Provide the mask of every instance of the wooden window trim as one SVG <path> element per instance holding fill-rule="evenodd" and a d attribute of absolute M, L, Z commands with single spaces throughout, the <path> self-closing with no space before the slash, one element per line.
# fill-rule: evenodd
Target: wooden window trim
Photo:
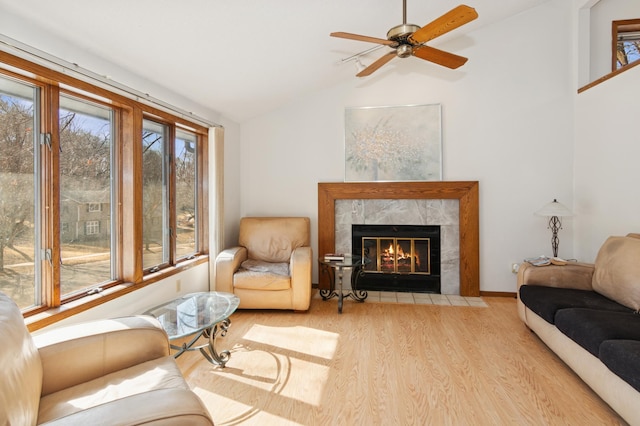
<path fill-rule="evenodd" d="M 616 20 L 612 21 L 612 50 L 611 48 L 612 56 L 612 72 L 617 71 L 617 51 L 618 37 L 619 33 L 640 31 L 640 19 L 628 19 L 626 20 Z M 625 68 L 638 61 L 635 61 L 619 68 L 621 69 Z"/>
<path fill-rule="evenodd" d="M 1 74 L 36 84 L 41 87 L 41 105 L 43 113 L 41 119 L 41 131 L 52 133 L 52 150 L 59 149 L 58 124 L 59 96 L 63 92 L 95 102 L 102 102 L 114 108 L 118 143 L 116 150 L 116 172 L 120 176 L 115 189 L 119 202 L 116 210 L 120 221 L 117 231 L 117 269 L 120 277 L 118 281 L 105 284 L 101 292 L 68 299 L 61 303 L 60 286 L 52 283 L 50 278 L 43 279 L 44 305 L 23 311 L 29 330 L 34 331 L 142 288 L 209 261 L 208 228 L 209 224 L 205 206 L 208 202 L 208 128 L 149 105 L 139 102 L 97 86 L 4 52 L 0 51 L 0 63 L 8 65 L 8 69 L 0 67 Z M 142 229 L 141 225 L 142 199 L 135 191 L 126 189 L 142 187 L 142 169 L 135 164 L 142 164 L 142 147 L 140 141 L 143 117 L 155 117 L 171 124 L 171 128 L 181 126 L 194 132 L 198 139 L 198 168 L 199 224 L 198 231 L 199 251 L 193 258 L 181 259 L 179 263 L 171 257 L 171 264 L 157 272 L 145 275 L 142 266 Z M 52 247 L 52 259 L 60 258 L 59 226 L 59 192 L 46 190 L 41 201 L 49 215 L 43 218 L 47 228 L 42 237 L 43 247 Z M 42 185 L 59 186 L 59 166 L 46 157 L 42 160 L 46 167 L 42 176 Z M 49 268 L 43 276 L 47 277 L 60 276 L 54 269 L 60 267 L 58 262 L 44 262 L 44 268 Z M 50 156 L 42 146 L 43 156 Z M 87 93 L 77 93 L 68 87 Z M 69 86 L 61 89 L 60 84 Z"/>

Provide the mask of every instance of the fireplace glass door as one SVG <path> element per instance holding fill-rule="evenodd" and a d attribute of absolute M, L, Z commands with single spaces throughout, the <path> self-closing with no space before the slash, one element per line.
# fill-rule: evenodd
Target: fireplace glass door
<path fill-rule="evenodd" d="M 366 261 L 363 267 L 363 276 L 359 278 L 358 288 L 368 290 L 440 293 L 440 273 L 441 269 L 440 260 L 440 225 L 394 225 L 352 224 L 352 247 L 354 254 L 363 256 Z"/>
<path fill-rule="evenodd" d="M 422 238 L 362 237 L 362 254 L 371 261 L 365 265 L 364 270 L 367 272 L 390 273 L 397 273 L 406 274 L 411 273 L 428 275 L 431 273 L 430 262 L 430 238 Z"/>

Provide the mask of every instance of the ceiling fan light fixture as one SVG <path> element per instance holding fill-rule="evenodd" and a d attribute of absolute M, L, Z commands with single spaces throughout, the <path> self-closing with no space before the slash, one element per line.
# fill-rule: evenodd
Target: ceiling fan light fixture
<path fill-rule="evenodd" d="M 355 60 L 355 64 L 357 73 L 360 73 L 367 67 L 361 62 L 359 57 L 358 56 Z"/>
<path fill-rule="evenodd" d="M 396 55 L 401 58 L 406 58 L 411 56 L 413 51 L 413 47 L 411 45 L 403 44 L 396 49 Z"/>

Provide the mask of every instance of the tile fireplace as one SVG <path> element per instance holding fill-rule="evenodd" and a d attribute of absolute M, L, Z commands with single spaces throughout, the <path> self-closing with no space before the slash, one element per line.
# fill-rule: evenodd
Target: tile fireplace
<path fill-rule="evenodd" d="M 359 214 L 359 208 L 369 211 L 384 211 L 389 203 L 393 205 L 395 210 L 404 208 L 402 203 L 419 205 L 417 212 L 427 211 L 431 208 L 439 209 L 439 204 L 446 205 L 452 202 L 456 205 L 457 222 L 455 226 L 445 226 L 441 228 L 442 252 L 442 273 L 443 277 L 454 275 L 456 283 L 456 290 L 450 290 L 445 282 L 442 294 L 458 294 L 464 296 L 479 296 L 479 238 L 478 189 L 479 185 L 477 181 L 435 181 L 431 182 L 366 182 L 318 183 L 318 254 L 333 253 L 339 248 L 348 245 L 347 250 L 352 250 L 351 233 L 351 224 L 364 223 L 352 219 Z M 451 263 L 448 259 L 451 244 L 453 240 L 457 248 L 456 263 Z M 330 287 L 327 277 L 319 276 L 319 285 L 321 289 Z M 395 223 L 399 222 L 386 222 L 387 218 L 374 220 L 376 224 Z M 349 221 L 348 237 L 345 237 L 344 225 Z M 416 224 L 409 221 L 399 224 Z M 403 213 L 402 218 L 409 216 Z"/>

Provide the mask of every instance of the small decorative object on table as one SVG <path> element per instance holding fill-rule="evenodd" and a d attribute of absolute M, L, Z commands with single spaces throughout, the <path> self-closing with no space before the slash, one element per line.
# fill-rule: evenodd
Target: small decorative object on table
<path fill-rule="evenodd" d="M 324 261 L 344 261 L 345 257 L 345 255 L 344 254 L 328 253 L 324 255 Z"/>
<path fill-rule="evenodd" d="M 528 258 L 524 259 L 524 261 L 533 265 L 534 266 L 546 266 L 551 264 L 559 266 L 567 265 L 568 261 L 558 257 L 554 257 L 550 258 L 546 256 L 540 256 L 538 257 Z"/>

